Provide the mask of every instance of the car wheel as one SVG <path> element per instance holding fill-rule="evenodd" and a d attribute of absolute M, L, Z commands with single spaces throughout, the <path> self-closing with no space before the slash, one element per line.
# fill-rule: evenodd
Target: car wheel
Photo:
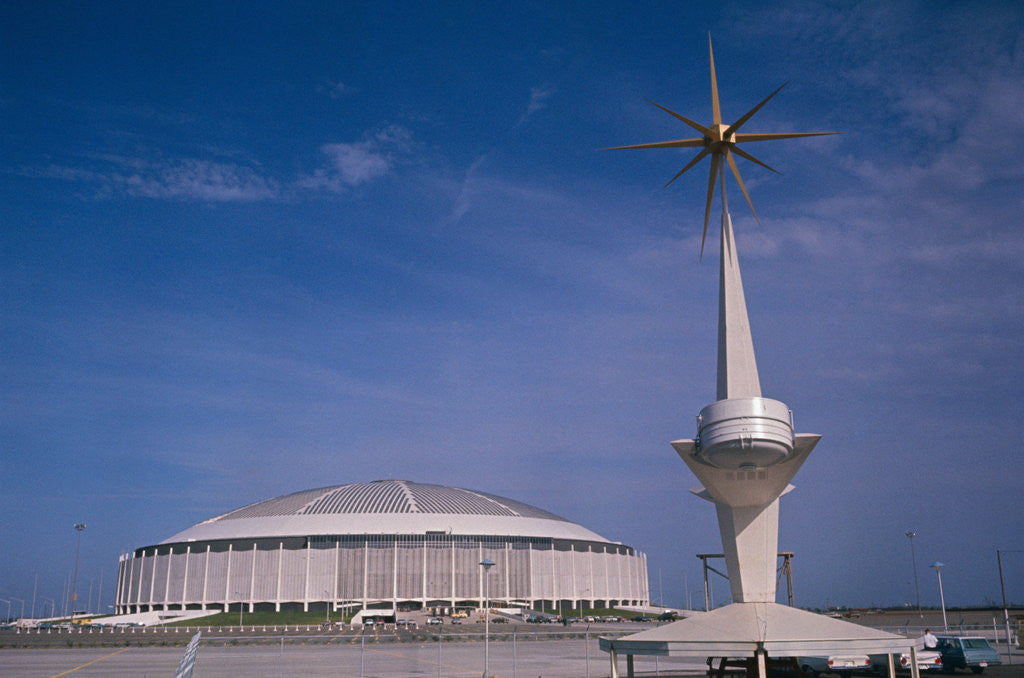
<path fill-rule="evenodd" d="M 809 666 L 804 665 L 802 669 L 803 674 L 812 678 L 818 678 L 820 673 L 814 670 Z"/>
<path fill-rule="evenodd" d="M 975 667 L 970 667 L 970 670 L 975 674 L 980 674 L 984 671 L 984 667 L 977 666 Z"/>

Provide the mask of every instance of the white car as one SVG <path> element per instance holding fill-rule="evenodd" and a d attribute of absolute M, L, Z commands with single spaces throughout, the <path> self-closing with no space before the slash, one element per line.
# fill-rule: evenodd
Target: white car
<path fill-rule="evenodd" d="M 919 671 L 939 671 L 943 668 L 940 652 L 933 650 L 922 650 L 917 652 L 917 664 Z M 888 660 L 886 654 L 869 655 L 875 672 L 881 675 L 887 675 L 888 669 Z M 897 671 L 909 671 L 911 666 L 911 658 L 910 653 L 903 653 L 894 656 L 894 666 Z"/>
<path fill-rule="evenodd" d="M 428 618 L 426 623 L 429 625 L 440 625 L 444 623 L 442 618 L 437 617 Z"/>
<path fill-rule="evenodd" d="M 798 657 L 798 663 L 803 672 L 815 677 L 823 673 L 833 673 L 848 676 L 855 670 L 871 669 L 872 663 L 867 655 L 843 655 L 839 656 L 817 657 Z"/>

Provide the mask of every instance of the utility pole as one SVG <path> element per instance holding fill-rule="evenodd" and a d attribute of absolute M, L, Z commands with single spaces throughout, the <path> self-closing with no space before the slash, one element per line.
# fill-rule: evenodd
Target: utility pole
<path fill-rule="evenodd" d="M 941 570 L 944 566 L 944 564 L 938 561 L 937 561 L 930 566 L 936 571 L 940 596 L 940 603 L 942 611 L 944 631 L 948 632 L 948 625 L 947 618 L 941 574 Z"/>
<path fill-rule="evenodd" d="M 77 533 L 74 573 L 72 581 L 71 594 L 71 621 L 74 621 L 76 603 L 77 599 L 77 578 L 79 562 L 80 544 L 82 531 L 88 526 L 83 523 L 77 523 L 73 526 Z"/>
<path fill-rule="evenodd" d="M 907 531 L 906 535 L 910 541 L 912 557 L 912 563 L 914 578 L 916 601 L 916 605 L 919 617 L 922 617 L 920 597 L 918 573 L 916 566 L 916 553 L 913 540 L 916 535 L 916 531 Z"/>
<path fill-rule="evenodd" d="M 1011 631 L 1005 588 L 1001 556 L 1003 550 L 997 548 L 997 561 L 999 576 L 1002 601 L 1003 606 L 1008 658 L 1008 663 L 1012 664 L 1013 658 L 1011 639 Z M 1022 552 L 1020 551 L 1008 551 L 1011 552 Z"/>
<path fill-rule="evenodd" d="M 485 650 L 483 678 L 489 678 L 489 619 L 490 615 L 489 600 L 489 580 L 488 573 L 495 563 L 489 559 L 485 559 L 479 563 L 483 570 L 484 588 L 485 586 L 484 595 L 485 634 Z"/>

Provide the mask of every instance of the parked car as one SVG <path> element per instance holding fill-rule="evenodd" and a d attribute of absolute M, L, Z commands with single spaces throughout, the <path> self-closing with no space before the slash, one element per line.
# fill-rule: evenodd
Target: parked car
<path fill-rule="evenodd" d="M 943 667 L 941 656 L 938 651 L 925 649 L 917 652 L 917 664 L 919 671 L 940 671 Z M 884 654 L 869 655 L 873 669 L 880 675 L 887 675 L 888 669 L 888 655 Z M 894 656 L 894 668 L 898 671 L 909 671 L 911 667 L 911 657 L 909 652 Z"/>
<path fill-rule="evenodd" d="M 948 673 L 952 673 L 959 668 L 969 669 L 976 674 L 982 673 L 986 667 L 1002 664 L 998 653 L 988 642 L 985 638 L 977 637 L 937 636 L 938 644 L 936 649 L 940 652 L 943 668 Z"/>
<path fill-rule="evenodd" d="M 508 619 L 504 617 L 494 617 L 491 619 L 491 623 L 501 624 L 505 624 L 508 623 Z"/>
<path fill-rule="evenodd" d="M 438 617 L 429 617 L 426 622 L 429 625 L 440 625 L 444 623 L 443 619 Z"/>
<path fill-rule="evenodd" d="M 798 663 L 801 669 L 805 674 L 809 674 L 814 678 L 823 673 L 832 673 L 844 676 L 850 676 L 852 672 L 871 668 L 872 663 L 867 655 L 836 655 L 824 657 L 798 657 Z"/>
<path fill-rule="evenodd" d="M 654 618 L 649 616 L 643 615 L 635 617 L 630 621 L 639 622 L 651 622 Z"/>

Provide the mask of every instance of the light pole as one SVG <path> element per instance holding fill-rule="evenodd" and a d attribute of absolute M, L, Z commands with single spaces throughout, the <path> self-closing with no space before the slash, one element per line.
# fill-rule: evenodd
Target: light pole
<path fill-rule="evenodd" d="M 1004 552 L 1012 552 L 1019 553 L 1024 551 L 1014 550 L 1016 551 L 1004 551 L 997 548 L 997 561 L 1003 607 L 1007 649 L 1008 653 L 1008 663 L 1012 663 L 1011 638 L 1010 623 L 1006 598 L 1001 555 Z"/>
<path fill-rule="evenodd" d="M 944 564 L 936 560 L 931 566 L 936 571 L 940 595 L 940 602 L 942 611 L 944 630 L 948 632 L 948 627 L 942 582 L 941 575 L 941 570 Z"/>
<path fill-rule="evenodd" d="M 51 617 L 56 617 L 55 608 L 55 599 L 42 596 L 41 598 L 44 602 L 49 601 L 51 608 Z M 44 611 L 43 613 L 45 617 L 45 604 L 43 609 Z"/>
<path fill-rule="evenodd" d="M 483 678 L 488 678 L 489 672 L 489 578 L 488 573 L 495 563 L 489 559 L 485 559 L 478 564 L 484 569 L 483 575 L 484 583 L 484 603 L 485 625 L 485 652 Z"/>
<path fill-rule="evenodd" d="M 912 556 L 912 565 L 914 577 L 916 604 L 919 617 L 923 616 L 921 612 L 921 607 L 919 585 L 918 572 L 916 568 L 916 553 L 913 540 L 916 535 L 916 531 L 909 531 L 904 534 L 909 538 Z"/>
<path fill-rule="evenodd" d="M 11 603 L 11 601 L 6 599 L 0 599 L 0 602 L 4 602 L 7 603 L 7 614 L 5 618 L 5 622 L 10 621 Z"/>
<path fill-rule="evenodd" d="M 24 617 L 24 611 L 25 601 L 21 599 L 11 597 L 13 601 L 15 601 L 20 602 L 21 606 L 19 615 L 19 619 Z"/>
<path fill-rule="evenodd" d="M 77 578 L 79 562 L 80 543 L 82 530 L 86 529 L 87 525 L 83 523 L 77 523 L 73 526 L 77 533 L 74 574 L 72 582 L 71 603 L 71 621 L 74 621 L 77 596 Z"/>

